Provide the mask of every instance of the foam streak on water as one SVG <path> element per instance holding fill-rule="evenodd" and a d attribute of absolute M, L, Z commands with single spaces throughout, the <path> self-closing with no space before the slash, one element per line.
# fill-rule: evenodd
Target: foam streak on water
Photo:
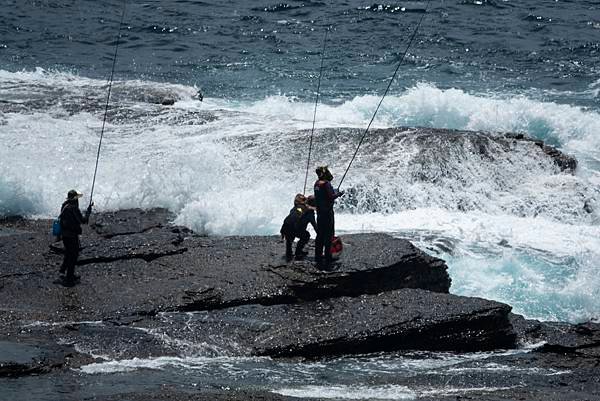
<path fill-rule="evenodd" d="M 518 350 L 462 354 L 417 352 L 401 354 L 370 355 L 336 358 L 314 362 L 277 361 L 268 358 L 218 357 L 190 356 L 186 357 L 161 357 L 149 359 L 136 358 L 127 360 L 109 361 L 82 366 L 81 372 L 91 375 L 119 375 L 144 371 L 147 375 L 166 378 L 182 375 L 196 386 L 218 385 L 223 382 L 229 387 L 256 385 L 278 394 L 309 398 L 369 399 L 386 400 L 411 399 L 435 395 L 467 394 L 471 392 L 493 392 L 514 387 L 514 383 L 501 387 L 487 385 L 457 386 L 448 385 L 452 378 L 482 373 L 501 376 L 509 372 L 518 372 L 520 378 L 528 375 L 541 376 L 552 376 L 569 373 L 555 369 L 519 368 L 488 361 L 491 358 L 527 353 L 532 347 Z M 432 385 L 415 385 L 413 379 L 420 383 L 419 377 Z M 389 383 L 377 385 L 372 382 L 375 377 L 381 383 Z M 407 384 L 401 384 L 404 379 Z"/>

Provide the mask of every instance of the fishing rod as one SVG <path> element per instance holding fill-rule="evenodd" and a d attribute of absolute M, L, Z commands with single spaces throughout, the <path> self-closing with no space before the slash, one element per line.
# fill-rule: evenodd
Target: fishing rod
<path fill-rule="evenodd" d="M 101 148 L 105 127 L 107 116 L 108 108 L 111 94 L 114 72 L 117 58 L 118 48 L 119 46 L 121 29 L 123 24 L 126 8 L 127 0 L 123 0 L 123 8 L 118 30 L 117 37 L 109 82 L 108 92 L 106 101 L 104 114 L 99 143 L 97 153 L 94 172 L 92 185 L 90 195 L 90 201 L 89 206 L 91 207 L 93 203 L 93 195 L 95 184 L 98 166 Z"/>
<path fill-rule="evenodd" d="M 324 58 L 329 27 L 326 27 L 323 42 L 321 56 L 318 83 L 315 104 L 314 108 L 313 117 L 312 127 L 311 131 L 309 149 L 306 170 L 303 192 L 304 195 L 306 191 L 308 175 L 310 164 L 314 133 L 316 117 L 317 107 L 319 99 L 321 82 L 323 67 Z"/>
<path fill-rule="evenodd" d="M 396 77 L 400 67 L 405 59 L 406 55 L 412 44 L 424 18 L 427 13 L 429 6 L 431 0 L 428 0 L 426 4 L 425 11 L 422 15 L 418 23 L 400 60 L 394 72 L 382 97 L 379 102 L 375 111 L 365 131 L 362 136 L 352 157 L 342 177 L 338 186 L 338 190 L 339 190 L 355 158 L 378 112 L 383 101 L 388 93 L 391 86 Z"/>

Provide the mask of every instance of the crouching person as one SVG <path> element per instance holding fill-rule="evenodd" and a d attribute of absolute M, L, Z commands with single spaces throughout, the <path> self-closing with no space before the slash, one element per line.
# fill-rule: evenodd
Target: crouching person
<path fill-rule="evenodd" d="M 286 247 L 286 260 L 291 261 L 295 255 L 296 260 L 302 260 L 308 253 L 303 250 L 304 246 L 308 243 L 311 234 L 307 231 L 307 227 L 310 222 L 316 232 L 317 227 L 314 214 L 315 208 L 314 197 L 310 195 L 307 199 L 303 194 L 296 194 L 294 201 L 294 206 L 290 211 L 289 215 L 285 219 L 280 231 L 282 237 L 285 241 Z M 299 238 L 294 255 L 292 252 L 292 246 L 295 238 Z"/>

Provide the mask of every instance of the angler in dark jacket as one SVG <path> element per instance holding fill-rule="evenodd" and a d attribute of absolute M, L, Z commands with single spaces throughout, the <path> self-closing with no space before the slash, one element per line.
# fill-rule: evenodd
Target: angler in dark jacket
<path fill-rule="evenodd" d="M 315 241 L 315 260 L 320 266 L 324 262 L 328 266 L 332 261 L 331 249 L 331 243 L 335 232 L 334 209 L 333 207 L 336 199 L 345 193 L 342 191 L 336 191 L 331 184 L 333 177 L 327 166 L 321 166 L 316 169 L 316 173 L 318 178 L 314 185 L 314 194 L 317 212 L 317 233 Z"/>
<path fill-rule="evenodd" d="M 64 281 L 64 286 L 72 286 L 76 283 L 75 268 L 79 253 L 80 245 L 79 236 L 82 232 L 81 224 L 87 224 L 92 210 L 92 204 L 88 208 L 83 216 L 79 208 L 79 199 L 83 195 L 75 190 L 70 190 L 67 195 L 67 200 L 62 204 L 60 216 L 61 233 L 64 246 L 64 258 L 63 263 L 60 269 L 61 274 L 67 272 Z"/>
<path fill-rule="evenodd" d="M 289 262 L 292 258 L 292 245 L 295 238 L 299 238 L 296 248 L 295 254 L 295 258 L 299 260 L 306 256 L 307 252 L 302 251 L 304 247 L 310 239 L 310 233 L 306 230 L 309 222 L 316 231 L 317 227 L 314 214 L 314 197 L 311 196 L 307 198 L 301 194 L 297 194 L 294 200 L 294 208 L 291 209 L 289 214 L 285 219 L 281 228 L 280 232 L 286 243 L 286 258 Z"/>

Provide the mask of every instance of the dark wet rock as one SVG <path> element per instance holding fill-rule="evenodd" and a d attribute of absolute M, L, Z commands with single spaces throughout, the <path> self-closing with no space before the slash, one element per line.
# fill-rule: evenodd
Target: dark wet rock
<path fill-rule="evenodd" d="M 597 358 L 600 365 L 600 323 L 589 322 L 578 324 L 572 324 L 557 322 L 542 322 L 535 320 L 529 320 L 517 315 L 511 315 L 511 320 L 520 341 L 532 343 L 543 342 L 543 345 L 536 352 L 571 354 L 577 354 Z"/>
<path fill-rule="evenodd" d="M 547 155 L 552 158 L 555 164 L 559 167 L 561 171 L 574 172 L 577 167 L 577 160 L 572 156 L 564 153 L 552 146 L 545 144 L 543 141 L 527 137 L 523 134 L 514 134 L 508 133 L 501 135 L 506 138 L 516 140 L 514 141 L 529 142 L 534 143 L 538 147 Z"/>
<path fill-rule="evenodd" d="M 82 265 L 94 263 L 107 263 L 120 260 L 135 259 L 142 259 L 148 262 L 167 256 L 179 254 L 187 251 L 186 247 L 181 245 L 185 235 L 190 235 L 191 231 L 187 228 L 169 225 L 169 221 L 173 218 L 172 214 L 165 209 L 151 209 L 146 211 L 138 210 L 127 210 L 116 212 L 110 212 L 97 215 L 92 219 L 90 226 L 93 232 L 101 236 L 90 235 L 86 237 L 77 264 Z M 50 245 L 51 249 L 58 253 L 65 253 L 61 241 Z"/>
<path fill-rule="evenodd" d="M 0 341 L 0 377 L 16 377 L 47 373 L 55 369 L 60 369 L 65 365 L 66 361 L 74 352 L 73 348 L 66 345 L 31 344 L 11 341 Z"/>
<path fill-rule="evenodd" d="M 71 368 L 77 368 L 83 365 L 111 360 L 118 360 L 138 358 L 152 358 L 178 355 L 183 351 L 175 338 L 172 342 L 163 336 L 153 334 L 152 330 L 137 326 L 144 318 L 135 319 L 96 321 L 66 321 L 49 325 L 41 323 L 26 325 L 19 334 L 20 338 L 26 341 L 37 341 L 41 338 L 45 340 L 44 348 L 53 352 L 63 364 L 67 364 Z M 65 347 L 69 352 L 58 353 Z M 73 347 L 77 345 L 77 352 Z"/>
<path fill-rule="evenodd" d="M 89 239 L 81 250 L 77 265 L 82 265 L 94 263 L 108 263 L 114 261 L 132 259 L 142 259 L 148 262 L 167 256 L 180 254 L 187 251 L 187 247 L 181 246 L 183 239 L 180 233 L 166 230 L 154 229 L 150 229 L 144 233 L 139 233 L 127 235 L 123 235 L 116 238 L 104 239 Z M 51 245 L 51 249 L 59 253 L 64 253 L 64 251 L 62 243 L 56 243 Z"/>
<path fill-rule="evenodd" d="M 110 102 L 106 115 L 107 122 L 114 124 L 130 123 L 143 121 L 145 126 L 150 120 L 152 124 L 166 123 L 170 124 L 203 125 L 218 118 L 213 112 L 176 109 L 167 107 L 188 96 L 170 88 L 164 88 L 143 85 L 139 86 L 116 81 L 113 85 Z M 63 117 L 87 112 L 96 115 L 100 118 L 104 118 L 106 98 L 106 86 L 80 88 L 73 92 L 67 88 L 58 88 L 36 84 L 32 85 L 24 81 L 15 81 L 14 85 L 19 87 L 22 92 L 27 94 L 26 98 L 16 100 L 0 100 L 0 126 L 5 125 L 7 120 L 3 117 L 3 113 L 16 113 L 28 115 L 38 112 L 46 112 L 53 116 Z"/>
<path fill-rule="evenodd" d="M 501 246 L 509 248 L 511 247 L 507 240 L 505 239 L 503 239 L 498 242 L 499 247 L 500 246 Z"/>
<path fill-rule="evenodd" d="M 599 322 L 576 325 L 532 321 L 509 313 L 511 307 L 495 302 L 447 294 L 450 283 L 445 263 L 420 251 L 405 240 L 380 234 L 344 235 L 346 247 L 341 260 L 329 271 L 317 270 L 311 260 L 285 263 L 282 243 L 275 237 L 233 237 L 219 238 L 198 236 L 186 228 L 171 225 L 172 216 L 163 209 L 149 211 L 129 210 L 94 215 L 92 225 L 84 229 L 80 265 L 76 268 L 82 282 L 71 289 L 54 284 L 62 257 L 49 247 L 51 220 L 6 219 L 0 223 L 0 372 L 4 380 L 37 380 L 40 373 L 53 389 L 55 380 L 93 377 L 73 370 L 92 363 L 123 359 L 197 356 L 210 357 L 264 355 L 280 358 L 301 356 L 315 358 L 362 353 L 419 350 L 480 351 L 514 347 L 515 340 L 522 344 L 538 343 L 537 349 L 513 349 L 465 358 L 465 362 L 431 374 L 429 370 L 408 375 L 374 376 L 373 385 L 397 385 L 415 390 L 418 399 L 545 400 L 599 399 Z M 186 391 L 173 387 L 151 392 L 143 383 L 130 393 L 115 386 L 94 398 L 107 400 L 186 399 Z M 282 400 L 287 398 L 258 390 L 228 390 L 190 387 L 194 399 L 249 399 Z M 16 357 L 2 354 L 2 349 L 18 351 Z M 453 244 L 439 243 L 436 247 L 452 250 Z M 137 371 L 126 380 L 136 380 L 143 374 Z M 439 393 L 427 392 L 434 386 Z M 109 375 L 93 376 L 105 380 Z"/>
<path fill-rule="evenodd" d="M 510 348 L 514 346 L 515 337 L 507 317 L 510 307 L 506 305 L 481 299 L 461 297 L 413 289 L 403 289 L 370 296 L 336 298 L 289 308 L 289 312 L 283 314 L 266 312 L 270 316 L 280 316 L 284 319 L 271 325 L 271 329 L 256 338 L 253 351 L 256 355 L 321 357 L 319 356 L 393 351 L 401 349 L 413 349 L 447 351 L 478 351 L 502 348 Z"/>
<path fill-rule="evenodd" d="M 202 272 L 203 278 L 199 286 L 187 285 L 182 298 L 180 310 L 201 310 L 255 303 L 266 305 L 296 302 L 342 296 L 355 296 L 363 294 L 374 294 L 399 288 L 420 288 L 441 292 L 448 292 L 450 281 L 445 263 L 422 252 L 407 241 L 380 234 L 344 236 L 345 249 L 342 260 L 334 264 L 331 271 L 325 272 L 316 268 L 314 262 L 310 259 L 288 263 L 283 259 L 283 244 L 275 237 L 233 237 L 224 239 L 198 238 L 190 239 L 189 251 L 182 255 L 183 264 L 191 264 L 203 258 L 212 267 Z M 250 266 L 246 261 L 252 261 Z"/>
<path fill-rule="evenodd" d="M 423 128 L 406 128 L 404 132 L 398 134 L 398 129 L 380 130 L 384 133 L 390 130 L 389 135 L 403 135 L 420 144 L 420 155 L 416 160 L 423 160 L 423 165 L 436 170 L 431 172 L 438 180 L 442 176 L 451 176 L 459 171 L 444 171 L 444 166 L 451 166 L 450 158 L 460 158 L 460 153 L 474 153 L 487 160 L 493 161 L 503 155 L 498 151 L 508 152 L 516 152 L 520 149 L 527 149 L 529 153 L 542 152 L 551 158 L 561 171 L 572 172 L 576 169 L 577 161 L 574 157 L 566 154 L 540 140 L 530 138 L 522 134 L 477 132 L 471 131 Z M 422 180 L 431 181 L 431 177 L 424 170 Z M 447 148 L 446 152 L 442 152 L 442 148 Z M 438 161 L 432 164 L 430 160 Z M 456 153 L 454 149 L 460 150 Z M 395 140 L 402 140 L 400 137 Z"/>
<path fill-rule="evenodd" d="M 408 349 L 455 351 L 478 351 L 502 348 L 512 348 L 515 344 L 515 337 L 508 319 L 510 309 L 507 305 L 481 299 L 456 296 L 415 289 L 391 290 L 377 295 L 364 295 L 357 297 L 338 297 L 298 304 L 264 306 L 248 305 L 220 310 L 211 311 L 188 318 L 186 331 L 173 330 L 172 326 L 162 326 L 166 334 L 173 337 L 184 337 L 196 343 L 203 343 L 225 331 L 231 333 L 235 347 L 226 352 L 278 357 L 317 357 L 378 352 L 387 352 Z"/>
<path fill-rule="evenodd" d="M 547 145 L 542 145 L 542 151 L 553 159 L 555 164 L 563 171 L 570 172 L 574 172 L 577 167 L 577 160 L 572 156 L 563 153 L 554 147 Z"/>
<path fill-rule="evenodd" d="M 242 237 L 212 238 L 197 236 L 183 227 L 169 226 L 169 212 L 158 209 L 151 211 L 125 211 L 96 215 L 90 231 L 85 227 L 77 273 L 82 276 L 81 283 L 72 291 L 85 293 L 77 299 L 81 307 L 74 313 L 65 313 L 72 320 L 95 320 L 127 315 L 153 315 L 161 311 L 189 311 L 215 309 L 246 304 L 264 304 L 291 303 L 330 297 L 372 294 L 400 288 L 421 288 L 441 292 L 448 292 L 450 281 L 445 263 L 422 252 L 407 241 L 379 234 L 344 236 L 346 245 L 343 258 L 328 272 L 317 270 L 311 260 L 288 263 L 283 259 L 283 245 L 277 237 Z M 62 242 L 51 244 L 50 250 L 43 243 L 48 241 L 50 221 L 39 221 L 37 233 L 34 226 L 28 227 L 31 236 L 12 235 L 2 239 L 2 262 L 14 266 L 6 269 L 12 280 L 5 282 L 4 290 L 7 295 L 6 307 L 26 310 L 35 319 L 44 314 L 55 316 L 52 312 L 64 310 L 64 289 L 53 284 L 61 259 Z"/>
<path fill-rule="evenodd" d="M 116 396 L 94 397 L 94 401 L 173 401 L 315 401 L 315 398 L 304 398 L 283 396 L 266 391 L 246 389 L 233 389 L 229 388 L 221 389 L 197 389 L 192 393 L 187 393 L 177 389 L 165 388 L 159 390 L 145 393 L 133 393 L 121 394 Z"/>
<path fill-rule="evenodd" d="M 90 226 L 96 233 L 107 238 L 119 235 L 142 233 L 152 228 L 160 228 L 170 224 L 168 223 L 174 219 L 174 215 L 166 209 L 155 208 L 153 209 L 143 210 L 137 209 L 121 210 L 114 212 L 107 212 L 92 215 Z"/>

